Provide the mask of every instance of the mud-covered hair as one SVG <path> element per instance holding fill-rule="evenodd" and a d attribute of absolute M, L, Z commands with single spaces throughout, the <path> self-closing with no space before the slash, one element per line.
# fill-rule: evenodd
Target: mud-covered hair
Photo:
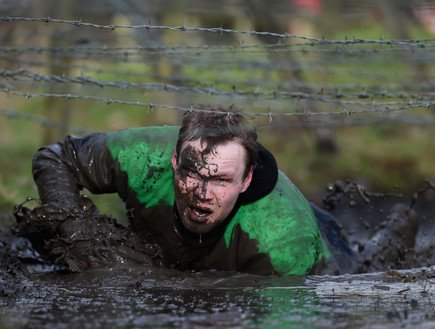
<path fill-rule="evenodd" d="M 206 146 L 202 153 L 204 156 L 211 152 L 219 145 L 225 144 L 231 141 L 235 141 L 241 144 L 245 148 L 247 155 L 245 172 L 243 179 L 247 176 L 251 167 L 255 165 L 258 152 L 257 139 L 257 134 L 251 119 L 238 107 L 234 105 L 227 107 L 219 105 L 210 105 L 201 104 L 194 106 L 193 111 L 185 113 L 179 133 L 176 147 L 177 157 L 177 161 L 179 160 L 180 152 L 183 143 L 200 139 L 200 142 Z"/>

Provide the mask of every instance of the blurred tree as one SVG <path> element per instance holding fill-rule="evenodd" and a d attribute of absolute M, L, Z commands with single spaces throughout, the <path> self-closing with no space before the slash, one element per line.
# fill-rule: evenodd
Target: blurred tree
<path fill-rule="evenodd" d="M 254 30 L 263 31 L 279 32 L 286 31 L 286 26 L 282 26 L 279 21 L 272 15 L 269 9 L 270 3 L 259 0 L 245 0 L 254 26 Z M 294 81 L 298 85 L 303 86 L 305 81 L 302 68 L 291 52 L 271 52 L 270 56 L 273 56 L 273 62 L 278 63 L 280 78 L 283 81 Z M 319 151 L 329 153 L 334 153 L 339 150 L 336 144 L 331 130 L 327 128 L 315 128 L 313 131 L 315 139 L 315 145 Z M 303 112 L 304 108 L 308 108 L 312 112 L 317 112 L 318 109 L 315 103 L 309 100 L 300 100 L 298 107 L 299 111 Z M 298 87 L 301 92 L 311 93 L 314 91 L 304 87 Z M 260 38 L 267 44 L 269 38 Z M 300 125 L 303 126 L 303 121 Z"/>
<path fill-rule="evenodd" d="M 411 39 L 410 30 L 411 32 L 412 23 L 417 23 L 414 15 L 415 11 L 413 7 L 418 5 L 417 3 L 407 0 L 385 0 L 383 1 L 378 1 L 374 9 L 375 16 L 379 19 L 382 24 L 391 34 L 396 39 Z M 429 82 L 429 78 L 426 73 L 429 72 L 427 62 L 417 55 L 419 54 L 404 51 L 398 54 L 404 62 L 408 63 L 410 69 L 413 74 L 415 81 L 420 82 Z"/>
<path fill-rule="evenodd" d="M 153 24 L 157 24 L 158 19 L 156 15 L 155 8 L 151 6 L 150 2 L 139 0 L 105 0 L 112 10 L 114 14 L 118 15 L 122 14 L 127 18 L 131 25 Z M 132 31 L 134 38 L 139 45 L 156 46 L 162 46 L 163 44 L 161 34 L 158 30 L 149 31 L 138 29 Z M 161 5 L 165 4 L 162 0 Z"/>
<path fill-rule="evenodd" d="M 71 110 L 71 103 L 60 98 L 55 98 L 47 97 L 44 110 L 44 115 L 49 118 L 68 124 L 70 120 Z M 44 4 L 47 8 L 38 8 L 44 12 L 51 12 L 50 17 L 60 17 L 63 19 L 70 19 L 75 12 L 76 0 L 64 0 L 62 6 L 58 6 L 56 0 L 46 0 Z M 49 30 L 48 40 L 49 46 L 70 46 L 70 42 L 74 33 L 70 26 L 62 26 L 54 25 Z M 71 58 L 65 57 L 61 59 L 50 56 L 48 58 L 48 73 L 54 75 L 61 76 L 62 74 L 69 75 L 69 65 L 71 62 Z M 53 127 L 45 127 L 43 138 L 43 144 L 50 144 L 55 142 L 64 138 L 67 133 L 65 129 Z M 64 84 L 50 84 L 48 93 L 66 93 L 70 92 Z"/>

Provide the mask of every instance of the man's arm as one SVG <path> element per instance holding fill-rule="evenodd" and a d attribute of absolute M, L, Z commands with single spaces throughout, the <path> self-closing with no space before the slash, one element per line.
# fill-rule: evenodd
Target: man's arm
<path fill-rule="evenodd" d="M 113 161 L 112 157 L 107 147 L 107 135 L 104 133 L 94 133 L 81 138 L 72 136 L 68 136 L 61 142 L 41 148 L 35 155 L 33 161 L 33 175 L 42 203 L 53 203 L 65 208 L 74 208 L 80 206 L 79 192 L 82 188 L 86 188 L 93 193 L 110 193 L 117 192 L 116 182 L 114 178 Z"/>

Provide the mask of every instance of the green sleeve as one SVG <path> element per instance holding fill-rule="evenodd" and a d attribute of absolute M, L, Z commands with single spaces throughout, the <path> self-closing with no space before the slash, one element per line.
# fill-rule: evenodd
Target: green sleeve
<path fill-rule="evenodd" d="M 138 200 L 147 208 L 159 204 L 173 205 L 174 200 L 173 183 L 173 175 L 171 167 L 171 160 L 177 138 L 179 127 L 164 126 L 162 127 L 149 127 L 135 128 L 109 133 L 107 144 L 113 158 L 119 162 L 120 169 L 127 174 L 127 182 L 129 189 L 135 192 Z"/>

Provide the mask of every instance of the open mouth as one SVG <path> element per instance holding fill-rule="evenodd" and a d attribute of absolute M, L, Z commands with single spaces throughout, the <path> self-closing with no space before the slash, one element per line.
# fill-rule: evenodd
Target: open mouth
<path fill-rule="evenodd" d="M 212 211 L 206 208 L 202 208 L 194 206 L 190 206 L 189 209 L 189 217 L 193 220 L 197 222 L 202 222 L 207 221 L 207 220 L 210 216 L 212 213 Z"/>

